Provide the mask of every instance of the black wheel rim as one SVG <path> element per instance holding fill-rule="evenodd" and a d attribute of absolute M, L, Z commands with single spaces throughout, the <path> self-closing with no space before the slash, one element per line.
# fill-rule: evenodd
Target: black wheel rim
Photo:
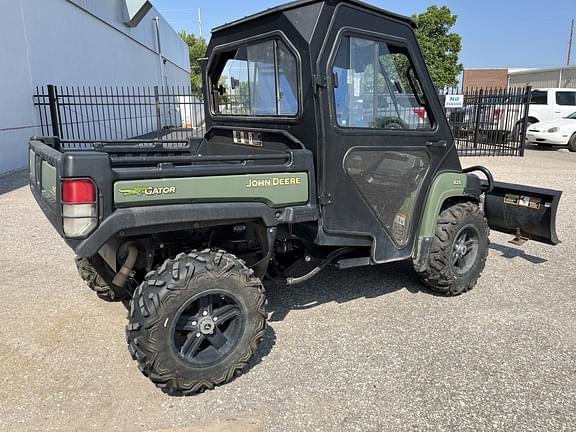
<path fill-rule="evenodd" d="M 479 245 L 479 234 L 477 229 L 471 225 L 463 226 L 455 237 L 452 250 L 452 266 L 455 273 L 459 276 L 466 275 L 474 266 L 478 257 Z"/>
<path fill-rule="evenodd" d="M 240 303 L 232 296 L 226 293 L 215 291 L 200 293 L 188 301 L 180 310 L 175 319 L 173 329 L 173 340 L 176 351 L 183 360 L 197 367 L 205 367 L 219 363 L 231 353 L 238 343 L 242 335 L 244 327 L 244 319 Z"/>

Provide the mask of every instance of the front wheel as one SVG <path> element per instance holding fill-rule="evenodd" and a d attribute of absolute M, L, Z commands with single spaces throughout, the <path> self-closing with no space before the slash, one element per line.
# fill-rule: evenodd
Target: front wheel
<path fill-rule="evenodd" d="M 261 282 L 240 259 L 223 251 L 206 250 L 179 255 L 174 259 L 169 259 L 158 269 L 150 273 L 136 291 L 131 302 L 127 330 L 127 340 L 130 353 L 138 363 L 140 370 L 165 392 L 174 395 L 190 395 L 232 380 L 246 365 L 248 361 L 255 353 L 257 345 L 262 339 L 266 323 L 264 287 Z"/>
<path fill-rule="evenodd" d="M 569 151 L 574 152 L 576 152 L 576 133 L 574 133 L 570 139 L 568 145 L 568 147 Z"/>
<path fill-rule="evenodd" d="M 426 269 L 419 274 L 425 285 L 434 291 L 446 295 L 453 296 L 461 294 L 470 290 L 475 286 L 480 275 L 484 268 L 488 253 L 489 239 L 489 230 L 487 222 L 478 204 L 470 202 L 466 202 L 451 206 L 442 211 L 439 217 L 434 237 L 432 241 Z"/>
<path fill-rule="evenodd" d="M 523 135 L 522 133 L 524 125 L 524 120 L 519 120 L 515 125 L 512 132 L 511 137 L 511 138 L 513 142 L 520 142 Z M 531 119 L 528 119 L 527 124 L 527 129 L 529 129 L 531 125 L 535 124 L 535 121 Z M 525 134 L 523 138 L 526 138 Z"/>

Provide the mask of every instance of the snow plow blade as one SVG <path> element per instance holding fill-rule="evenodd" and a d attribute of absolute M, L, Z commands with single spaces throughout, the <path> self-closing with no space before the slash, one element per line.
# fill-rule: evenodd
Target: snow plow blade
<path fill-rule="evenodd" d="M 512 234 L 516 237 L 511 242 L 520 245 L 528 240 L 532 240 L 547 244 L 555 245 L 560 243 L 556 231 L 556 217 L 559 203 L 562 192 L 556 190 L 499 182 L 494 182 L 494 188 L 485 194 L 484 210 L 491 230 Z"/>

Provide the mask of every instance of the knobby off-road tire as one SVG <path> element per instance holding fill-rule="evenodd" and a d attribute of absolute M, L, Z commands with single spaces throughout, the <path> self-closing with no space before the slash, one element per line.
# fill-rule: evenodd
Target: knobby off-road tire
<path fill-rule="evenodd" d="M 105 280 L 96 270 L 88 258 L 76 257 L 75 261 L 79 275 L 86 283 L 97 295 L 101 299 L 110 302 L 121 301 L 130 298 L 129 290 L 110 286 Z M 114 275 L 110 274 L 109 279 L 111 280 Z"/>
<path fill-rule="evenodd" d="M 206 250 L 180 254 L 173 259 L 169 259 L 158 269 L 149 273 L 135 292 L 131 302 L 126 332 L 129 351 L 144 375 L 165 392 L 174 395 L 191 395 L 230 381 L 239 374 L 256 351 L 258 343 L 262 340 L 266 324 L 265 299 L 264 288 L 261 282 L 242 260 L 224 251 Z"/>
<path fill-rule="evenodd" d="M 419 274 L 424 284 L 435 292 L 450 296 L 459 295 L 472 289 L 483 271 L 488 253 L 489 239 L 489 229 L 487 221 L 477 203 L 466 202 L 451 206 L 442 211 L 438 220 L 434 238 L 431 245 L 427 269 Z"/>

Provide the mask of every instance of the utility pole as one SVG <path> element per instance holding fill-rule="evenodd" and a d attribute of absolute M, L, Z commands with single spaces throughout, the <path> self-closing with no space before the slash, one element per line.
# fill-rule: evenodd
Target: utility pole
<path fill-rule="evenodd" d="M 199 32 L 200 38 L 203 38 L 203 34 L 202 23 L 201 9 L 199 7 L 198 10 L 198 16 Z"/>
<path fill-rule="evenodd" d="M 572 62 L 572 51 L 574 36 L 575 19 L 572 19 L 570 35 L 568 47 L 568 55 L 567 66 L 570 66 Z"/>

